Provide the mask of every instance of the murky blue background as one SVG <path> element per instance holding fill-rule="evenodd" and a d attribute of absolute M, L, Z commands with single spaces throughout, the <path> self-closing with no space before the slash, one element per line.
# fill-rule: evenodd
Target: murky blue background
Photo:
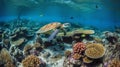
<path fill-rule="evenodd" d="M 0 21 L 8 21 L 12 19 L 17 18 L 20 12 L 20 17 L 22 18 L 26 18 L 32 20 L 33 20 L 40 23 L 47 22 L 52 22 L 56 21 L 61 22 L 70 22 L 76 24 L 82 24 L 86 26 L 94 26 L 99 29 L 106 30 L 113 30 L 115 26 L 120 26 L 120 4 L 119 0 L 86 0 L 0 0 Z"/>

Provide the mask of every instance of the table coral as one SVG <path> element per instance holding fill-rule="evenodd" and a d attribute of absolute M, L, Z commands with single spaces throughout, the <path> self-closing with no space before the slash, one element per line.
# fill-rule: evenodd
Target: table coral
<path fill-rule="evenodd" d="M 75 43 L 73 47 L 73 52 L 76 53 L 81 54 L 86 48 L 84 43 L 80 42 L 76 43 Z"/>
<path fill-rule="evenodd" d="M 105 48 L 102 44 L 98 43 L 91 43 L 93 44 L 88 44 L 85 51 L 85 55 L 89 57 L 89 58 L 96 59 L 103 57 L 103 56 L 105 53 Z"/>
<path fill-rule="evenodd" d="M 30 55 L 27 57 L 22 61 L 23 67 L 39 67 L 41 63 L 40 59 L 36 56 L 32 55 Z"/>

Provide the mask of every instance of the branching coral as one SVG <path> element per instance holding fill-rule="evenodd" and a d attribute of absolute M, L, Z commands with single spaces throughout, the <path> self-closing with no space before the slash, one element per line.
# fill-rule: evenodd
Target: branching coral
<path fill-rule="evenodd" d="M 105 53 L 105 49 L 103 45 L 99 43 L 93 43 L 88 45 L 87 46 L 85 51 L 85 55 L 89 57 L 90 58 L 97 59 L 103 57 L 103 56 Z"/>
<path fill-rule="evenodd" d="M 76 53 L 81 54 L 86 48 L 84 43 L 80 42 L 77 42 L 79 43 L 74 44 L 73 48 L 73 52 Z"/>
<path fill-rule="evenodd" d="M 27 57 L 22 61 L 23 67 L 39 67 L 41 63 L 40 59 L 36 56 L 32 55 L 30 55 Z"/>
<path fill-rule="evenodd" d="M 113 59 L 108 66 L 109 67 L 120 67 L 120 60 L 118 59 Z"/>

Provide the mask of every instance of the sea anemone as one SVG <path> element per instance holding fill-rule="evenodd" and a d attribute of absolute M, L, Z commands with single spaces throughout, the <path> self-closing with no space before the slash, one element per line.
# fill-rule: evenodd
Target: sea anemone
<path fill-rule="evenodd" d="M 88 57 L 84 57 L 83 60 L 84 63 L 92 63 L 93 61 L 94 60 L 90 60 Z"/>
<path fill-rule="evenodd" d="M 80 54 L 84 51 L 85 51 L 86 48 L 84 43 L 80 42 L 76 43 L 75 43 L 73 47 L 73 52 L 76 53 Z"/>
<path fill-rule="evenodd" d="M 22 61 L 23 67 L 39 67 L 41 63 L 40 59 L 36 56 L 32 55 L 30 55 L 27 57 Z"/>
<path fill-rule="evenodd" d="M 108 63 L 108 67 L 120 67 L 120 60 L 115 58 L 116 59 L 112 59 L 112 61 L 111 61 L 109 65 Z"/>
<path fill-rule="evenodd" d="M 105 49 L 103 45 L 99 43 L 93 43 L 88 45 L 87 46 L 85 51 L 85 55 L 89 57 L 89 58 L 96 59 L 103 57 L 103 56 L 105 53 Z"/>

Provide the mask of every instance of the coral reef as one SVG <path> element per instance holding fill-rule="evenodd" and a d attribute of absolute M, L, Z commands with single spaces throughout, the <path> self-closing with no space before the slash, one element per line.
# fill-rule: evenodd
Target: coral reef
<path fill-rule="evenodd" d="M 91 44 L 90 44 L 86 46 L 85 55 L 89 57 L 90 58 L 97 59 L 103 57 L 103 56 L 105 53 L 105 48 L 102 44 L 98 43 L 93 43 Z"/>
<path fill-rule="evenodd" d="M 86 47 L 84 43 L 80 42 L 76 43 L 73 45 L 73 52 L 76 53 L 81 54 L 84 50 L 85 52 Z"/>

